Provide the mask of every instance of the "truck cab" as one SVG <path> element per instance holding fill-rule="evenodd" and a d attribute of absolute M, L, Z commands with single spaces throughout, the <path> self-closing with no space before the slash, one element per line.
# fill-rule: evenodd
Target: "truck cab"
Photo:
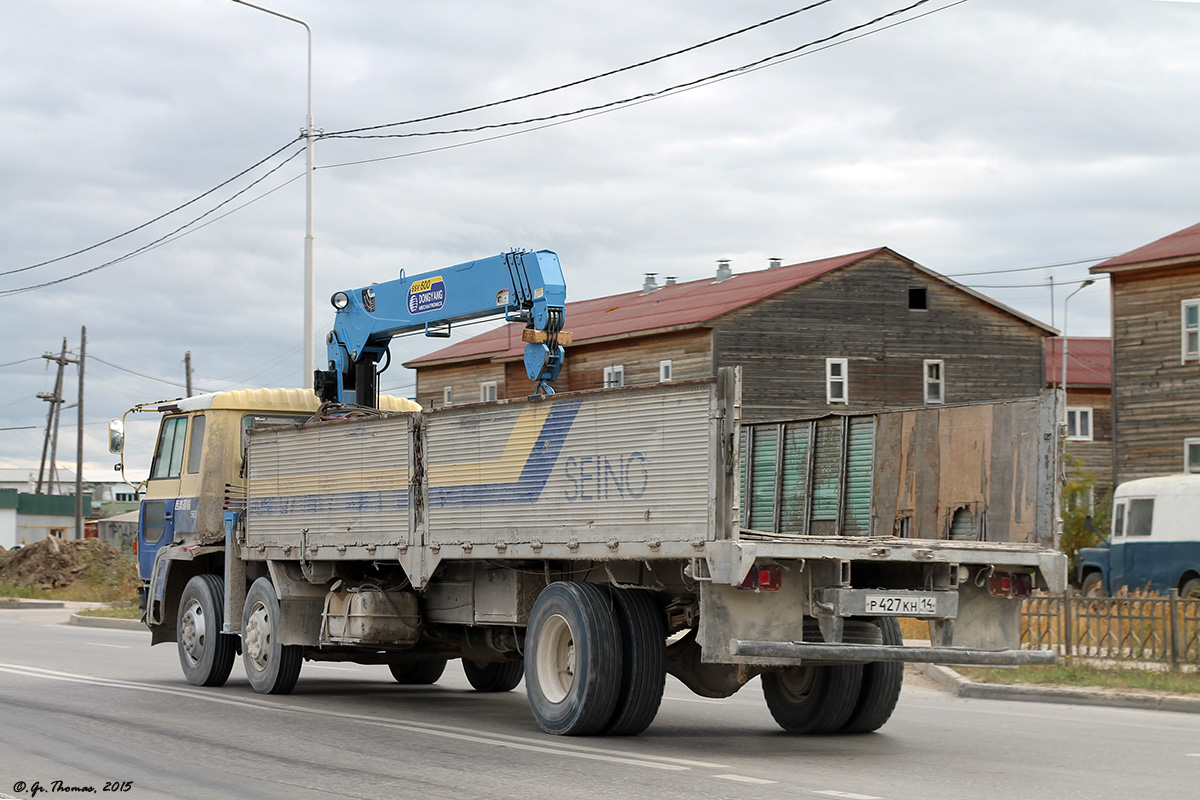
<path fill-rule="evenodd" d="M 136 546 L 138 570 L 143 586 L 139 600 L 149 625 L 172 624 L 175 611 L 164 606 L 168 586 L 206 569 L 222 572 L 215 564 L 201 569 L 199 561 L 223 558 L 226 531 L 225 514 L 229 506 L 238 507 L 245 491 L 244 459 L 249 429 L 303 423 L 318 411 L 321 401 L 308 389 L 247 389 L 208 394 L 140 406 L 136 410 L 162 413 L 154 454 L 140 511 Z M 416 404 L 403 398 L 381 397 L 384 410 L 419 410 Z M 171 562 L 186 562 L 171 575 Z"/>
<path fill-rule="evenodd" d="M 1099 547 L 1080 549 L 1078 577 L 1084 594 L 1091 596 L 1110 595 L 1124 588 L 1131 590 L 1143 589 L 1164 594 L 1175 588 L 1183 598 L 1200 599 L 1200 531 L 1195 520 L 1200 519 L 1200 475 L 1187 474 L 1134 480 L 1120 485 L 1114 492 L 1111 537 Z"/>

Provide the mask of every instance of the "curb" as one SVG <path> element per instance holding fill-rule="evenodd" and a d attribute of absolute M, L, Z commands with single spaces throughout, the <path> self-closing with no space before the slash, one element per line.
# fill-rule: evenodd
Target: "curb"
<path fill-rule="evenodd" d="M 138 620 L 103 617 L 83 616 L 76 614 L 71 614 L 68 624 L 86 627 L 132 630 L 146 630 L 145 624 Z"/>
<path fill-rule="evenodd" d="M 1200 713 L 1200 698 L 1139 693 L 1113 693 L 1093 690 L 1062 687 L 1025 686 L 979 683 L 966 678 L 949 667 L 933 664 L 914 664 L 916 668 L 943 686 L 954 696 L 969 699 L 986 699 L 1127 708 L 1146 710 L 1157 710 L 1187 713 Z"/>
<path fill-rule="evenodd" d="M 39 608 L 58 608 L 60 609 L 65 607 L 65 601 L 35 600 L 9 600 L 0 600 L 0 609 Z"/>

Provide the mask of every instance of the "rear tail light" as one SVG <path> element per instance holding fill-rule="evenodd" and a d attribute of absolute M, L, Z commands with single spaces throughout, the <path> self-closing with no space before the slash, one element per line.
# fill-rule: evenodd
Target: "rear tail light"
<path fill-rule="evenodd" d="M 765 591 L 779 591 L 782 586 L 782 567 L 778 565 L 767 565 L 765 566 L 756 566 L 752 568 L 743 582 L 738 588 L 742 590 Z"/>
<path fill-rule="evenodd" d="M 988 586 L 990 595 L 1012 598 L 1029 597 L 1032 593 L 1032 576 L 1027 573 L 994 573 L 989 579 Z"/>

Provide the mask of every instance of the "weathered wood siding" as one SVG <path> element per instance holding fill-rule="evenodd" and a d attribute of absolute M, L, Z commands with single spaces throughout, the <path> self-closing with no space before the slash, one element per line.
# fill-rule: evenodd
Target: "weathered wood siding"
<path fill-rule="evenodd" d="M 453 404 L 458 405 L 480 402 L 482 382 L 497 381 L 497 397 L 507 397 L 504 365 L 485 362 L 471 362 L 467 364 L 425 367 L 416 371 L 416 401 L 424 408 L 443 407 L 444 387 L 452 387 Z"/>
<path fill-rule="evenodd" d="M 1114 352 L 1113 375 L 1113 411 L 1116 434 L 1114 480 L 1116 484 L 1142 477 L 1180 473 L 1184 466 L 1184 438 L 1200 437 L 1200 365 L 1195 360 L 1181 363 L 1181 300 L 1200 298 L 1200 264 L 1181 270 L 1111 274 Z"/>
<path fill-rule="evenodd" d="M 715 324 L 718 366 L 743 365 L 744 416 L 749 419 L 767 419 L 832 411 L 857 411 L 924 404 L 923 360 L 944 359 L 944 401 L 949 403 L 1007 399 L 1036 395 L 1043 386 L 1043 330 L 923 273 L 895 255 L 883 253 L 723 317 Z M 848 403 L 826 404 L 825 358 L 848 358 Z M 929 310 L 909 310 L 909 288 L 926 288 Z"/>
<path fill-rule="evenodd" d="M 1095 476 L 1096 502 L 1111 495 L 1113 484 L 1113 448 L 1112 395 L 1109 389 L 1068 388 L 1067 407 L 1090 407 L 1092 411 L 1092 441 L 1066 440 L 1064 446 L 1065 454 L 1075 460 L 1075 466 L 1068 466 L 1068 479 L 1074 479 L 1085 472 Z"/>

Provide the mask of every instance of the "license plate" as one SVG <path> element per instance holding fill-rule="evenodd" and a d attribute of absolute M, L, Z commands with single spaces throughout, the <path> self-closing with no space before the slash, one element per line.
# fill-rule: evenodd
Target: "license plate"
<path fill-rule="evenodd" d="M 937 614 L 937 605 L 936 598 L 928 596 L 914 596 L 894 594 L 885 595 L 879 594 L 871 594 L 866 596 L 866 613 L 871 614 L 907 616 L 933 616 Z"/>

